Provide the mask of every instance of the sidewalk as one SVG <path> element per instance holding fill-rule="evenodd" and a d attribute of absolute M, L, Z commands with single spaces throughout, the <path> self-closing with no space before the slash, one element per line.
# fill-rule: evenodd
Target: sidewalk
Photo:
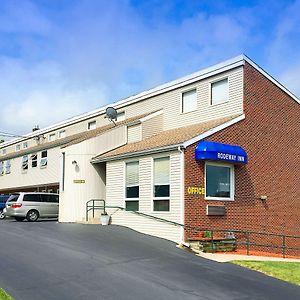
<path fill-rule="evenodd" d="M 277 257 L 273 257 L 261 256 L 249 255 L 231 254 L 211 253 L 207 253 L 201 252 L 196 254 L 198 256 L 208 259 L 218 262 L 229 262 L 235 260 L 241 260 L 262 261 L 277 261 L 292 262 L 296 262 L 300 263 L 300 259 L 283 258 Z"/>

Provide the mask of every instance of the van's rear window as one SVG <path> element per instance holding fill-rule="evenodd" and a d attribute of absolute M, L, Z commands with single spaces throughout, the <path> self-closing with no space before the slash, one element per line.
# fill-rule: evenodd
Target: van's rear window
<path fill-rule="evenodd" d="M 14 202 L 18 200 L 19 194 L 12 194 L 9 198 L 7 202 Z"/>

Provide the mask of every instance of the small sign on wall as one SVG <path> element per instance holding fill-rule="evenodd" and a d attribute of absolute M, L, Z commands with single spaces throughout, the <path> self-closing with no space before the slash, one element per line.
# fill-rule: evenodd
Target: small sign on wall
<path fill-rule="evenodd" d="M 76 179 L 78 180 L 73 180 L 73 184 L 74 183 L 80 184 L 85 183 L 85 180 L 80 180 Z"/>
<path fill-rule="evenodd" d="M 205 193 L 205 188 L 203 187 L 188 187 L 187 192 L 188 190 L 188 194 L 193 195 L 204 195 Z"/>

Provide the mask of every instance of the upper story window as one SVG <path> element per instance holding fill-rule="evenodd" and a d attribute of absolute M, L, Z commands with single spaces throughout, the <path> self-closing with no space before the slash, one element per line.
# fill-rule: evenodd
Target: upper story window
<path fill-rule="evenodd" d="M 35 153 L 36 154 L 32 154 L 31 157 L 31 167 L 33 168 L 37 167 L 37 154 Z"/>
<path fill-rule="evenodd" d="M 197 96 L 196 89 L 192 89 L 194 90 L 187 91 L 182 93 L 182 97 L 181 110 L 182 113 L 185 113 L 197 110 Z"/>
<path fill-rule="evenodd" d="M 19 151 L 21 149 L 21 145 L 19 144 L 17 144 L 16 147 L 16 151 Z"/>
<path fill-rule="evenodd" d="M 214 163 L 205 163 L 205 198 L 208 200 L 234 200 L 234 165 L 226 165 Z"/>
<path fill-rule="evenodd" d="M 66 136 L 66 131 L 65 130 L 61 130 L 60 132 L 59 130 L 59 138 L 65 138 Z"/>
<path fill-rule="evenodd" d="M 40 167 L 42 168 L 47 166 L 47 150 L 43 151 L 41 153 Z"/>
<path fill-rule="evenodd" d="M 22 157 L 22 170 L 28 170 L 28 155 L 26 155 Z"/>
<path fill-rule="evenodd" d="M 8 159 L 5 163 L 5 174 L 10 174 L 11 172 L 11 161 L 9 160 Z"/>
<path fill-rule="evenodd" d="M 138 202 L 139 194 L 139 162 L 129 162 L 127 163 L 126 164 L 126 192 L 125 190 L 126 196 L 126 200 L 125 202 L 126 210 L 132 211 L 136 211 L 139 210 L 139 200 Z"/>
<path fill-rule="evenodd" d="M 24 142 L 23 144 L 23 148 L 26 149 L 28 148 L 28 142 Z"/>
<path fill-rule="evenodd" d="M 4 163 L 2 160 L 0 163 L 0 175 L 1 177 L 4 173 Z"/>
<path fill-rule="evenodd" d="M 56 135 L 57 134 L 53 133 L 49 135 L 49 141 L 54 141 L 56 137 Z"/>
<path fill-rule="evenodd" d="M 229 100 L 228 80 L 228 78 L 227 77 L 226 79 L 222 79 L 222 80 L 211 83 L 211 104 L 213 105 L 225 102 Z"/>
<path fill-rule="evenodd" d="M 117 121 L 119 122 L 120 121 L 124 121 L 125 119 L 125 112 L 121 112 L 117 113 Z"/>
<path fill-rule="evenodd" d="M 153 191 L 154 195 L 153 204 L 153 210 L 156 211 L 169 211 L 170 209 L 170 158 L 168 157 L 161 157 L 163 158 L 158 158 L 154 159 L 154 182 Z"/>
<path fill-rule="evenodd" d="M 88 130 L 91 130 L 96 129 L 96 121 L 92 121 L 88 123 Z"/>

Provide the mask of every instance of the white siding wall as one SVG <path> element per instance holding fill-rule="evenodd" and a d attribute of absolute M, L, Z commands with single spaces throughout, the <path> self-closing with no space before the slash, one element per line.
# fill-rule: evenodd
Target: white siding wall
<path fill-rule="evenodd" d="M 11 160 L 11 173 L 0 176 L 0 190 L 3 189 L 22 187 L 34 185 L 39 185 L 59 182 L 59 155 L 60 151 L 59 148 L 47 149 L 48 161 L 47 168 L 40 168 L 40 164 L 41 152 L 38 152 L 38 166 L 34 168 L 31 167 L 31 163 L 29 159 L 29 166 L 27 171 L 23 171 L 21 167 L 22 163 L 22 156 Z"/>
<path fill-rule="evenodd" d="M 163 131 L 163 114 L 161 114 L 159 115 L 154 117 L 142 123 L 142 139 L 145 139 L 154 135 L 162 131 Z"/>
<path fill-rule="evenodd" d="M 87 201 L 91 199 L 101 199 L 105 198 L 105 164 L 92 165 L 90 162 L 91 158 L 98 154 L 100 154 L 125 144 L 127 140 L 126 129 L 124 126 L 110 130 L 96 137 L 62 149 L 65 154 L 65 173 L 64 192 L 60 187 L 60 203 L 59 222 L 68 222 L 85 221 L 85 206 Z M 74 180 L 84 180 L 84 183 L 74 183 Z M 73 160 L 77 162 L 78 166 L 72 164 Z"/>
<path fill-rule="evenodd" d="M 140 195 L 139 206 L 140 212 L 155 216 L 179 223 L 182 221 L 181 216 L 182 197 L 181 164 L 180 153 L 174 152 L 162 156 L 170 155 L 170 212 L 155 212 L 152 210 L 153 192 L 153 182 L 152 178 L 153 170 L 153 156 L 146 156 L 139 158 L 140 182 Z M 143 233 L 157 236 L 178 242 L 181 240 L 181 227 L 176 226 L 135 215 L 134 213 L 112 209 L 108 211 L 112 216 L 112 223 L 129 227 Z M 107 205 L 125 207 L 125 161 L 107 162 L 106 173 L 106 201 Z"/>

